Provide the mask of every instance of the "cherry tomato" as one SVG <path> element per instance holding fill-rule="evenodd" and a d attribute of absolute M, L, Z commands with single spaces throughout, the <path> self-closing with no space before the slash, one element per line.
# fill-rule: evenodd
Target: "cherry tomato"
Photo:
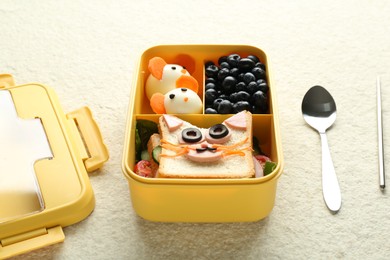
<path fill-rule="evenodd" d="M 143 177 L 152 178 L 153 176 L 152 172 L 151 165 L 150 161 L 145 160 L 141 160 L 136 164 L 134 168 L 134 172 L 138 175 Z"/>

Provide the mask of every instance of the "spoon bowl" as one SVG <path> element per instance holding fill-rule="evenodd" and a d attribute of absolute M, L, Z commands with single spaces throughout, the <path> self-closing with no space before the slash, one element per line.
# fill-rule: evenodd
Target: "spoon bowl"
<path fill-rule="evenodd" d="M 339 185 L 331 157 L 326 134 L 326 130 L 332 126 L 336 119 L 336 104 L 330 93 L 324 88 L 320 86 L 314 86 L 308 90 L 303 99 L 302 104 L 302 112 L 304 120 L 313 128 L 319 132 L 321 138 L 322 154 L 322 184 L 324 200 L 329 210 L 334 213 L 338 212 L 341 206 L 341 194 Z"/>

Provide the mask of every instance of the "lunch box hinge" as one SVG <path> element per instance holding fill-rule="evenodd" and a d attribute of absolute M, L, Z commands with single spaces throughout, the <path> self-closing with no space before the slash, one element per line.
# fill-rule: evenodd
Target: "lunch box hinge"
<path fill-rule="evenodd" d="M 10 257 L 46 246 L 64 241 L 65 237 L 61 226 L 57 226 L 52 228 L 42 228 L 35 230 L 27 232 L 3 239 L 0 242 L 0 259 L 6 258 Z"/>

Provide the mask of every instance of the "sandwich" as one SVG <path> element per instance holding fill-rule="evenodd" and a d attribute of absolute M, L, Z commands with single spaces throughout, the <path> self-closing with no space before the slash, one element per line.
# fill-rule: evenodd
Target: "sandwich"
<path fill-rule="evenodd" d="M 158 150 L 158 154 L 151 154 L 158 163 L 157 177 L 164 178 L 250 178 L 255 176 L 255 167 L 252 152 L 252 113 L 243 111 L 228 118 L 222 122 L 214 125 L 208 128 L 201 128 L 179 118 L 173 115 L 164 114 L 159 119 L 159 136 L 153 136 L 149 142 L 149 152 Z"/>

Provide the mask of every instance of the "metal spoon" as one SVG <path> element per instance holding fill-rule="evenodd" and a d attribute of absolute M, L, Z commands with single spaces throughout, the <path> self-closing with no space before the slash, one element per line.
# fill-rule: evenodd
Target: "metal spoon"
<path fill-rule="evenodd" d="M 341 197 L 340 188 L 334 168 L 330 153 L 326 134 L 326 130 L 335 122 L 336 116 L 336 105 L 334 100 L 330 93 L 324 88 L 320 86 L 314 86 L 308 90 L 303 99 L 302 104 L 302 109 L 303 117 L 308 124 L 319 132 L 321 138 L 322 154 L 322 183 L 324 200 L 329 210 L 334 213 L 338 212 L 341 206 Z"/>

